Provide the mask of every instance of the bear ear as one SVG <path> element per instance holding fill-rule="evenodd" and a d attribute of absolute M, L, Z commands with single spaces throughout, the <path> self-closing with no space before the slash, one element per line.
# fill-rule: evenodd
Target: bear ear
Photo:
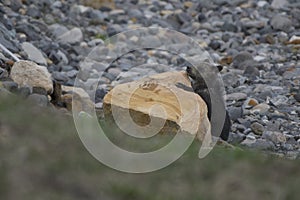
<path fill-rule="evenodd" d="M 216 65 L 217 69 L 218 67 L 219 72 L 223 70 L 223 66 L 221 65 Z"/>

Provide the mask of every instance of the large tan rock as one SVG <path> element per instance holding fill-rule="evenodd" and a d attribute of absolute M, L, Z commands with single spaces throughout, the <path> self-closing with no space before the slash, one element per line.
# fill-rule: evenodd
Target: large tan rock
<path fill-rule="evenodd" d="M 29 61 L 18 61 L 20 62 L 15 62 L 11 70 L 11 74 L 10 75 L 14 82 L 18 83 L 19 86 L 24 87 L 22 86 L 36 87 L 40 87 L 44 88 L 50 95 L 53 91 L 53 85 L 51 75 L 48 71 L 46 67 L 38 65 L 36 63 Z"/>
<path fill-rule="evenodd" d="M 127 130 L 134 130 L 135 126 L 139 131 L 143 130 L 146 135 L 148 130 L 150 135 L 154 131 L 158 131 L 155 133 L 175 133 L 180 129 L 183 133 L 196 134 L 199 140 L 203 141 L 205 135 L 209 134 L 209 138 L 211 138 L 210 127 L 210 123 L 207 116 L 207 107 L 205 103 L 199 95 L 176 86 L 179 83 L 191 88 L 190 81 L 185 72 L 167 72 L 142 79 L 138 81 L 118 85 L 111 90 L 104 98 L 103 106 L 105 115 L 113 117 L 114 121 L 117 121 L 118 126 L 123 125 L 127 123 Z M 155 123 L 150 131 L 151 126 L 147 129 L 150 122 Z M 146 129 L 138 128 L 146 126 Z M 154 130 L 157 124 L 157 130 Z M 134 123 L 130 123 L 132 119 Z"/>

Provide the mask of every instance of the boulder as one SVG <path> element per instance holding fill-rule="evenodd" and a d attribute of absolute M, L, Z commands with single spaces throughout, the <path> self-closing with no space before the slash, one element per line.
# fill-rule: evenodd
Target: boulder
<path fill-rule="evenodd" d="M 204 141 L 204 136 L 208 137 L 211 142 L 211 130 L 210 123 L 207 116 L 207 106 L 200 96 L 190 90 L 191 86 L 190 81 L 187 76 L 186 72 L 166 72 L 141 79 L 141 80 L 118 85 L 111 90 L 104 98 L 103 103 L 103 107 L 104 115 L 109 119 L 113 119 L 119 127 L 121 125 L 130 131 L 143 130 L 143 134 L 147 134 L 154 131 L 150 128 L 157 128 L 156 133 L 166 134 L 167 133 L 176 133 L 180 130 L 182 133 L 195 134 L 200 141 Z M 141 127 L 145 127 L 145 129 L 141 129 Z"/>
<path fill-rule="evenodd" d="M 51 75 L 48 71 L 46 67 L 40 66 L 33 62 L 29 61 L 17 61 L 19 62 L 15 62 L 11 70 L 11 74 L 10 75 L 14 82 L 15 82 L 20 86 L 18 87 L 23 87 L 27 86 L 32 88 L 35 87 L 39 87 L 43 88 L 48 92 L 46 93 L 51 94 L 53 91 L 53 85 Z"/>

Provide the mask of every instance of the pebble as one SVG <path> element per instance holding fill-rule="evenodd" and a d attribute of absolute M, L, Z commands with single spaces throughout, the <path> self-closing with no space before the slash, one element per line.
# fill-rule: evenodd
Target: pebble
<path fill-rule="evenodd" d="M 226 101 L 237 101 L 246 100 L 247 98 L 247 94 L 243 93 L 233 93 L 231 94 L 227 94 L 226 97 Z"/>
<path fill-rule="evenodd" d="M 48 106 L 49 102 L 47 96 L 38 94 L 32 94 L 28 96 L 27 100 L 34 103 L 35 104 L 39 106 L 44 107 Z"/>
<path fill-rule="evenodd" d="M 9 74 L 8 74 L 7 70 L 6 70 L 2 68 L 0 68 L 0 80 L 3 79 L 8 78 Z"/>
<path fill-rule="evenodd" d="M 25 52 L 28 56 L 29 59 L 39 64 L 43 65 L 47 65 L 47 62 L 43 55 L 41 51 L 35 47 L 35 46 L 28 42 L 24 42 L 23 44 L 22 42 L 22 47 Z"/>
<path fill-rule="evenodd" d="M 282 15 L 276 15 L 271 19 L 270 23 L 273 29 L 283 31 L 288 33 L 292 26 L 292 21 L 287 17 Z"/>
<path fill-rule="evenodd" d="M 251 125 L 251 130 L 257 135 L 262 135 L 265 129 L 264 126 L 257 122 L 256 122 L 252 124 Z"/>
<path fill-rule="evenodd" d="M 83 39 L 83 34 L 80 28 L 74 27 L 76 28 L 74 28 L 67 32 L 63 34 L 58 37 L 59 41 L 64 44 L 72 44 L 70 45 L 80 43 Z"/>
<path fill-rule="evenodd" d="M 284 134 L 280 132 L 272 131 L 267 131 L 263 133 L 262 137 L 267 139 L 268 140 L 269 140 L 276 144 L 280 143 L 284 143 L 286 142 L 286 138 Z"/>

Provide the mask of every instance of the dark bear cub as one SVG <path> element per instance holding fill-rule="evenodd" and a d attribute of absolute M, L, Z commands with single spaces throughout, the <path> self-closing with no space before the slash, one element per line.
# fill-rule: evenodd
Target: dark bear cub
<path fill-rule="evenodd" d="M 202 99 L 206 102 L 208 109 L 208 117 L 211 122 L 211 113 L 212 108 L 211 101 L 211 96 L 217 96 L 216 101 L 218 104 L 222 105 L 223 108 L 226 109 L 225 104 L 223 100 L 222 101 L 223 95 L 220 88 L 221 86 L 217 81 L 213 83 L 213 88 L 211 88 L 211 95 L 208 88 L 208 87 L 203 78 L 203 76 L 206 76 L 206 80 L 217 80 L 218 71 L 220 71 L 224 68 L 221 66 L 211 66 L 210 64 L 206 63 L 202 63 L 203 66 L 199 66 L 199 69 L 196 69 L 196 68 L 192 66 L 187 66 L 186 71 L 188 75 L 191 79 L 191 84 L 194 91 L 196 93 L 201 96 Z M 222 131 L 220 136 L 223 140 L 227 141 L 228 139 L 229 133 L 231 129 L 231 121 L 227 110 L 224 112 L 226 112 L 225 119 Z M 218 69 L 216 70 L 202 70 L 206 68 L 203 67 L 215 67 Z M 203 72 L 202 76 L 199 72 Z"/>

